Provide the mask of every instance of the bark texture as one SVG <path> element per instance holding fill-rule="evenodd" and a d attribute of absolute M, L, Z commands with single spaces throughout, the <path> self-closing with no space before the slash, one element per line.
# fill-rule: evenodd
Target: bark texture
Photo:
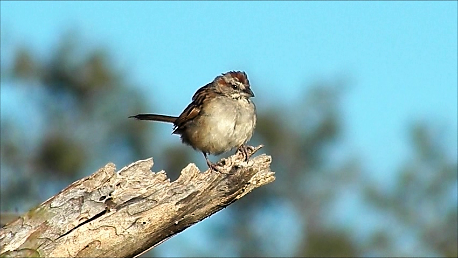
<path fill-rule="evenodd" d="M 238 153 L 221 161 L 220 171 L 212 171 L 200 172 L 194 164 L 190 164 L 182 170 L 180 177 L 172 183 L 163 171 L 152 173 L 153 159 L 137 161 L 116 172 L 115 165 L 110 163 L 93 174 L 75 182 L 59 193 L 14 221 L 4 226 L 0 231 L 0 256 L 5 257 L 128 257 L 137 256 L 161 243 L 179 232 L 224 208 L 256 188 L 276 180 L 270 169 L 271 157 L 263 154 L 245 162 L 241 155 Z M 254 153 L 262 146 L 250 149 Z"/>

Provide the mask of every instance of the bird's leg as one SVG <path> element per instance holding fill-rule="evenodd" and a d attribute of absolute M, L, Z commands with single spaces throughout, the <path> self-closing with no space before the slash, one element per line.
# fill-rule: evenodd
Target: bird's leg
<path fill-rule="evenodd" d="M 248 148 L 250 148 L 246 145 L 245 144 L 241 145 L 238 149 L 238 151 L 240 151 L 244 160 L 244 161 L 248 161 L 248 160 L 250 156 L 248 152 Z"/>
<path fill-rule="evenodd" d="M 210 163 L 212 162 L 208 159 L 207 154 L 208 153 L 202 152 L 206 160 L 206 162 L 209 168 L 215 170 L 215 171 L 219 171 L 218 167 L 216 166 L 218 165 L 216 165 L 212 163 Z"/>
<path fill-rule="evenodd" d="M 249 161 L 247 160 L 256 152 L 264 146 L 262 145 L 255 147 L 243 144 L 236 150 L 241 152 L 241 154 L 245 161 Z"/>

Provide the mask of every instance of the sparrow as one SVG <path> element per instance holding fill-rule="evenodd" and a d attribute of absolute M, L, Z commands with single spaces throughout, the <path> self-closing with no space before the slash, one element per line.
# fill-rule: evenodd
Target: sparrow
<path fill-rule="evenodd" d="M 245 72 L 239 71 L 230 71 L 218 76 L 211 82 L 198 89 L 193 96 L 191 102 L 178 117 L 158 114 L 139 114 L 128 117 L 140 120 L 147 120 L 171 123 L 174 125 L 172 134 L 176 134 L 180 135 L 182 142 L 202 152 L 206 160 L 207 165 L 212 169 L 218 170 L 216 165 L 209 161 L 207 154 L 218 155 L 227 152 L 235 148 L 241 151 L 246 162 L 249 157 L 246 144 L 252 136 L 256 125 L 256 108 L 251 99 L 255 95 L 251 89 L 249 81 Z"/>

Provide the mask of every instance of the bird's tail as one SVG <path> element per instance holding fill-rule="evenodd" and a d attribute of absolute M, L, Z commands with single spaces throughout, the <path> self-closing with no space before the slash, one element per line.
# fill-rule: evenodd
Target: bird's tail
<path fill-rule="evenodd" d="M 157 121 L 162 122 L 173 123 L 176 121 L 177 117 L 164 115 L 152 114 L 138 114 L 134 116 L 129 116 L 129 118 L 134 118 L 140 120 L 146 120 Z"/>

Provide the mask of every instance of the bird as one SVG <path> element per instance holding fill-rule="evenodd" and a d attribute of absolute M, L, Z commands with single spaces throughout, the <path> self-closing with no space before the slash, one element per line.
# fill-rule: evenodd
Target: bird
<path fill-rule="evenodd" d="M 178 117 L 158 114 L 145 114 L 145 113 L 129 116 L 131 118 L 169 123 L 174 125 L 172 134 L 180 135 L 182 142 L 203 153 L 204 157 L 209 168 L 218 170 L 217 166 L 208 159 L 208 154 L 217 155 L 227 152 L 235 148 L 241 152 L 246 162 L 249 159 L 247 143 L 252 137 L 256 124 L 256 107 L 251 99 L 255 96 L 252 90 L 246 73 L 242 71 L 230 71 L 217 76 L 214 80 L 198 89 L 193 96 L 191 102 L 182 112 Z"/>

